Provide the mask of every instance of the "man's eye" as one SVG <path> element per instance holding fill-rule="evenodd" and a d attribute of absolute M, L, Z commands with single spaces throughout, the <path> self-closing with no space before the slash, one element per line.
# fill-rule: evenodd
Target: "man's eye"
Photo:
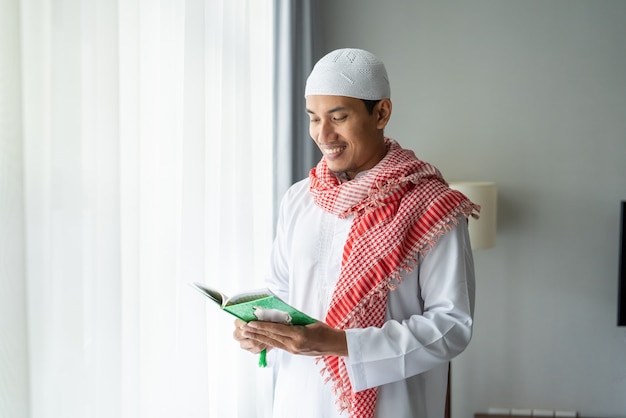
<path fill-rule="evenodd" d="M 319 122 L 319 119 L 310 119 L 310 123 L 315 123 Z"/>
<path fill-rule="evenodd" d="M 347 116 L 342 116 L 340 117 L 334 117 L 333 120 L 337 122 L 340 122 L 345 120 L 346 118 L 347 120 Z"/>

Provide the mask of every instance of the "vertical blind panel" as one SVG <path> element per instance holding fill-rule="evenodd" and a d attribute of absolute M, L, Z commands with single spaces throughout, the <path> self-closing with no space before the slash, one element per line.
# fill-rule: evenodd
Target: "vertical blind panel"
<path fill-rule="evenodd" d="M 19 30 L 19 9 L 17 1 L 12 0 L 0 2 L 0 417 L 25 417 L 29 414 L 27 329 L 24 244 L 25 246 L 23 159 L 23 145 L 21 141 L 21 122 Z"/>

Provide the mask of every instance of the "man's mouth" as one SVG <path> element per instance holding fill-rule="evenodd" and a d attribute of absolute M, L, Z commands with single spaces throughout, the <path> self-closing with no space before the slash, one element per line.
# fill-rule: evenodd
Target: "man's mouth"
<path fill-rule="evenodd" d="M 346 148 L 344 147 L 333 147 L 331 148 L 325 148 L 324 150 L 324 154 L 329 157 L 331 157 L 340 153 Z"/>

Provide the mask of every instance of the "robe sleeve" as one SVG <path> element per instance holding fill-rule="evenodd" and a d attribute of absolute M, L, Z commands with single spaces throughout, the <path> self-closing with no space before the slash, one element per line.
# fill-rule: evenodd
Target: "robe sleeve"
<path fill-rule="evenodd" d="M 414 305 L 415 313 L 407 314 L 402 318 L 389 318 L 381 328 L 349 329 L 346 333 L 349 354 L 345 361 L 354 391 L 359 391 L 404 379 L 424 372 L 449 361 L 464 350 L 469 342 L 472 334 L 475 278 L 473 261 L 466 222 L 460 219 L 458 226 L 441 237 L 433 248 L 421 261 L 417 268 L 403 280 L 418 280 L 414 300 L 407 303 Z"/>
<path fill-rule="evenodd" d="M 265 282 L 268 288 L 283 300 L 289 301 L 289 253 L 288 249 L 291 245 L 290 237 L 288 233 L 290 219 L 286 212 L 286 208 L 290 207 L 290 203 L 293 199 L 292 194 L 296 186 L 292 186 L 286 193 L 280 203 L 276 228 L 276 235 L 272 247 L 270 259 L 269 270 L 266 275 Z"/>

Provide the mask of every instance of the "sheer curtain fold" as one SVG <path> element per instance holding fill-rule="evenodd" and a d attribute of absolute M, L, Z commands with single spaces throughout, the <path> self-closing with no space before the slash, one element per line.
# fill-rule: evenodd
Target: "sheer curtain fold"
<path fill-rule="evenodd" d="M 231 338 L 232 320 L 187 286 L 192 281 L 205 281 L 231 292 L 261 284 L 272 239 L 272 119 L 271 115 L 272 11 L 270 0 L 161 0 L 88 1 L 16 0 L 20 12 L 23 115 L 25 256 L 28 311 L 30 417 L 253 417 L 263 402 L 254 396 L 258 377 L 255 357 L 239 351 Z"/>

